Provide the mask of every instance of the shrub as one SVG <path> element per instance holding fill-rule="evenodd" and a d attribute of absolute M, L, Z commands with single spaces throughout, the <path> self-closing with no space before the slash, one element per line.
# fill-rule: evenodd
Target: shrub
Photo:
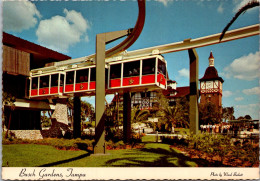
<path fill-rule="evenodd" d="M 77 149 L 86 150 L 89 148 L 87 147 L 92 147 L 93 140 L 89 140 L 85 139 L 85 140 L 79 138 L 75 139 L 54 138 L 47 138 L 39 140 L 28 140 L 16 139 L 11 139 L 7 138 L 9 139 L 3 139 L 2 145 L 3 144 L 37 144 L 48 145 L 53 146 L 59 149 L 67 149 L 65 150 L 73 149 Z"/>

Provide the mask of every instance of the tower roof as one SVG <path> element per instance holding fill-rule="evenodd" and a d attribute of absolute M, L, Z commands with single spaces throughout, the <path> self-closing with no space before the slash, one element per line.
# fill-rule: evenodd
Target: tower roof
<path fill-rule="evenodd" d="M 215 67 L 213 66 L 211 66 L 207 68 L 204 75 L 201 79 L 199 79 L 200 81 L 211 80 L 218 80 L 222 82 L 223 84 L 224 80 L 220 77 L 219 78 L 218 73 Z"/>
<path fill-rule="evenodd" d="M 212 51 L 210 53 L 209 59 L 214 58 Z"/>
<path fill-rule="evenodd" d="M 210 52 L 209 61 L 209 66 L 206 70 L 204 76 L 200 79 L 199 79 L 200 81 L 213 80 L 218 80 L 222 82 L 223 84 L 224 80 L 220 77 L 218 76 L 218 72 L 214 66 L 214 59 L 212 51 Z"/>

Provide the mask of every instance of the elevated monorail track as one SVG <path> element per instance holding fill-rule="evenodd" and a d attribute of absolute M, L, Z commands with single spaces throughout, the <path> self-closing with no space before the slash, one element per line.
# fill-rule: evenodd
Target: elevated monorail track
<path fill-rule="evenodd" d="M 248 37 L 255 36 L 260 34 L 259 24 L 249 26 L 227 31 L 224 37 L 221 41 L 219 39 L 222 33 L 219 33 L 207 36 L 194 39 L 186 39 L 182 41 L 178 42 L 151 47 L 132 51 L 124 51 L 111 57 L 106 58 L 106 62 L 110 62 L 129 59 L 132 58 L 152 55 L 157 54 L 165 54 L 175 52 L 182 51 L 194 48 L 198 48 L 202 47 L 231 41 Z M 90 65 L 95 65 L 95 54 L 91 55 L 74 59 L 64 60 L 66 61 L 55 62 L 52 66 L 35 69 L 30 72 L 34 74 L 38 72 L 50 72 L 59 70 L 68 69 L 72 68 L 76 66 L 80 67 Z M 107 50 L 109 51 L 108 55 L 111 55 L 112 50 Z M 137 30 L 140 31 L 137 27 Z M 137 38 L 136 37 L 131 38 Z M 128 46 L 124 47 L 125 48 Z"/>

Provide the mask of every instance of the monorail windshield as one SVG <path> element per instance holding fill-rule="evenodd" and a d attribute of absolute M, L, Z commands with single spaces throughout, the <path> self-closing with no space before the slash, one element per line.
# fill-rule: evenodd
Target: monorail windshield
<path fill-rule="evenodd" d="M 166 76 L 166 67 L 165 63 L 160 60 L 158 60 L 158 72 L 164 74 L 162 75 Z"/>

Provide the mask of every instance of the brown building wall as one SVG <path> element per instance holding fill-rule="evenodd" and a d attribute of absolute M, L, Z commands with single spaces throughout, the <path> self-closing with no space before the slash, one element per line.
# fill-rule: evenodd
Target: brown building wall
<path fill-rule="evenodd" d="M 204 104 L 208 102 L 211 102 L 216 105 L 216 107 L 221 113 L 222 111 L 222 95 L 219 93 L 210 93 L 204 94 L 205 93 L 201 94 L 201 98 L 200 103 Z"/>

